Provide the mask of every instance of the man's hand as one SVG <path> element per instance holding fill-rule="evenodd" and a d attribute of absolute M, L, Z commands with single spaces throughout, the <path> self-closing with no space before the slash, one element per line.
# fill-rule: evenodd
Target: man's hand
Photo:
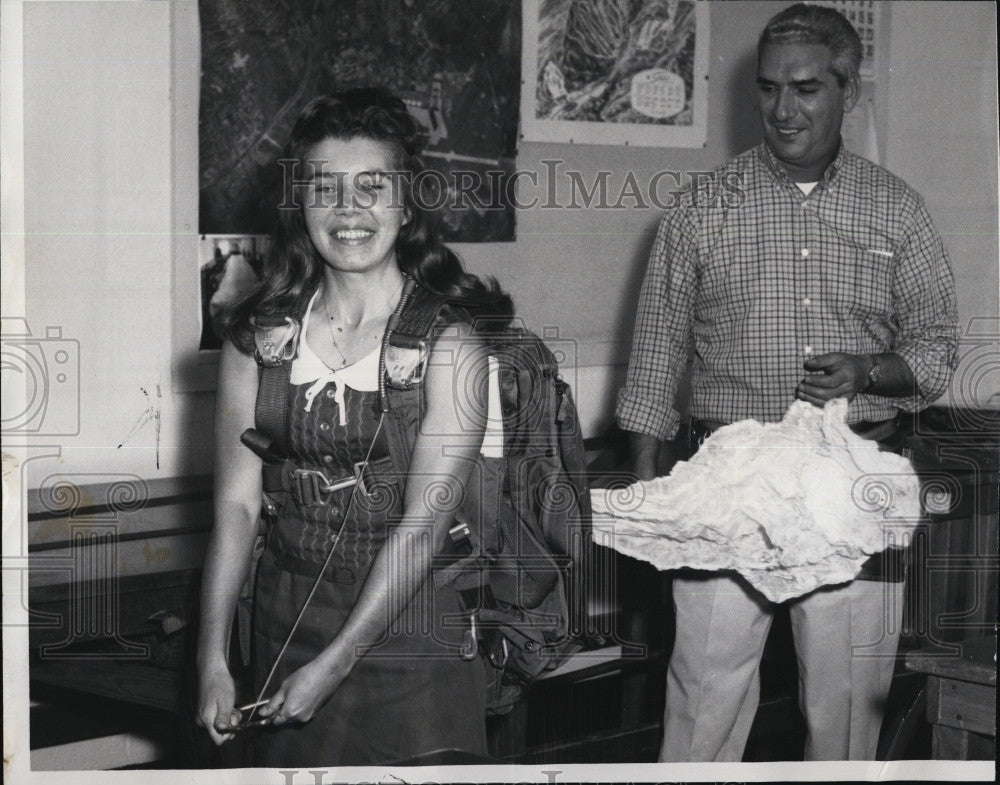
<path fill-rule="evenodd" d="M 858 392 L 866 387 L 870 381 L 868 375 L 872 365 L 870 356 L 836 352 L 825 354 L 806 360 L 803 366 L 807 373 L 796 388 L 796 397 L 820 407 L 830 400 L 841 397 L 852 400 Z"/>

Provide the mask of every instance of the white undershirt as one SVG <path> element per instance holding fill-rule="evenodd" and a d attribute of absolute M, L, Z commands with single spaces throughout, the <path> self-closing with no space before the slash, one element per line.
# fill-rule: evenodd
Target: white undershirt
<path fill-rule="evenodd" d="M 795 183 L 803 193 L 808 196 L 818 183 L 818 181 L 814 182 L 801 182 Z"/>
<path fill-rule="evenodd" d="M 329 384 L 334 384 L 334 401 L 338 404 L 340 425 L 346 425 L 344 398 L 344 393 L 346 386 L 358 391 L 377 391 L 380 345 L 376 345 L 370 353 L 356 362 L 337 370 L 329 368 L 315 353 L 308 344 L 307 335 L 312 308 L 319 290 L 311 298 L 303 320 L 298 353 L 292 364 L 290 382 L 295 385 L 312 383 L 305 395 L 306 400 L 305 411 L 311 411 L 313 400 Z"/>

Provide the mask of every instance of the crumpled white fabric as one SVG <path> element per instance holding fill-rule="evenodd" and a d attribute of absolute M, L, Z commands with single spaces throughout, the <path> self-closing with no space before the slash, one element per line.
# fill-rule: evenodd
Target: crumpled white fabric
<path fill-rule="evenodd" d="M 921 515 L 919 481 L 908 459 L 878 450 L 876 444 L 854 434 L 846 424 L 847 400 L 835 399 L 822 409 L 801 401 L 795 401 L 779 424 L 745 420 L 720 428 L 708 438 L 690 461 L 677 463 L 670 475 L 616 489 L 591 490 L 595 529 L 613 532 L 610 545 L 624 554 L 646 561 L 663 570 L 684 567 L 714 571 L 735 570 L 771 601 L 778 602 L 803 595 L 822 586 L 853 580 L 868 557 L 891 546 L 904 546 Z"/>

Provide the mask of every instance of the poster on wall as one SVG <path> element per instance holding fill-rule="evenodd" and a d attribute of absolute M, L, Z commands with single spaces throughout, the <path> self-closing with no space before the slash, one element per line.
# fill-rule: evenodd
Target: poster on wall
<path fill-rule="evenodd" d="M 706 139 L 708 36 L 708 4 L 691 0 L 523 0 L 524 45 L 522 51 L 522 88 L 521 103 L 522 139 L 533 141 L 676 147 L 704 146 Z"/>
<path fill-rule="evenodd" d="M 282 175 L 277 162 L 297 114 L 312 97 L 337 89 L 376 85 L 386 86 L 404 100 L 423 129 L 425 165 L 442 176 L 424 180 L 437 186 L 424 199 L 428 207 L 440 212 L 444 241 L 479 242 L 513 241 L 515 234 L 514 210 L 497 184 L 514 171 L 519 99 L 520 5 L 506 0 L 381 0 L 339 0 L 323 3 L 280 0 L 264 3 L 236 3 L 225 0 L 203 0 L 199 5 L 202 70 L 199 115 L 199 233 L 210 235 L 271 233 Z"/>
<path fill-rule="evenodd" d="M 218 319 L 220 313 L 240 300 L 259 283 L 262 263 L 270 245 L 270 237 L 265 235 L 201 235 L 199 242 L 199 260 L 200 328 L 199 351 L 219 350 L 222 345 L 222 329 Z"/>

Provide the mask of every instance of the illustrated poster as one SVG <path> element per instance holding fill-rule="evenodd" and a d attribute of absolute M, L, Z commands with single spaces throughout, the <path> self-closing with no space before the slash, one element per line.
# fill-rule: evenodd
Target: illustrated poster
<path fill-rule="evenodd" d="M 708 30 L 708 4 L 684 0 L 524 0 L 524 45 L 522 56 L 522 137 L 531 141 L 689 147 L 704 146 L 706 137 Z"/>

